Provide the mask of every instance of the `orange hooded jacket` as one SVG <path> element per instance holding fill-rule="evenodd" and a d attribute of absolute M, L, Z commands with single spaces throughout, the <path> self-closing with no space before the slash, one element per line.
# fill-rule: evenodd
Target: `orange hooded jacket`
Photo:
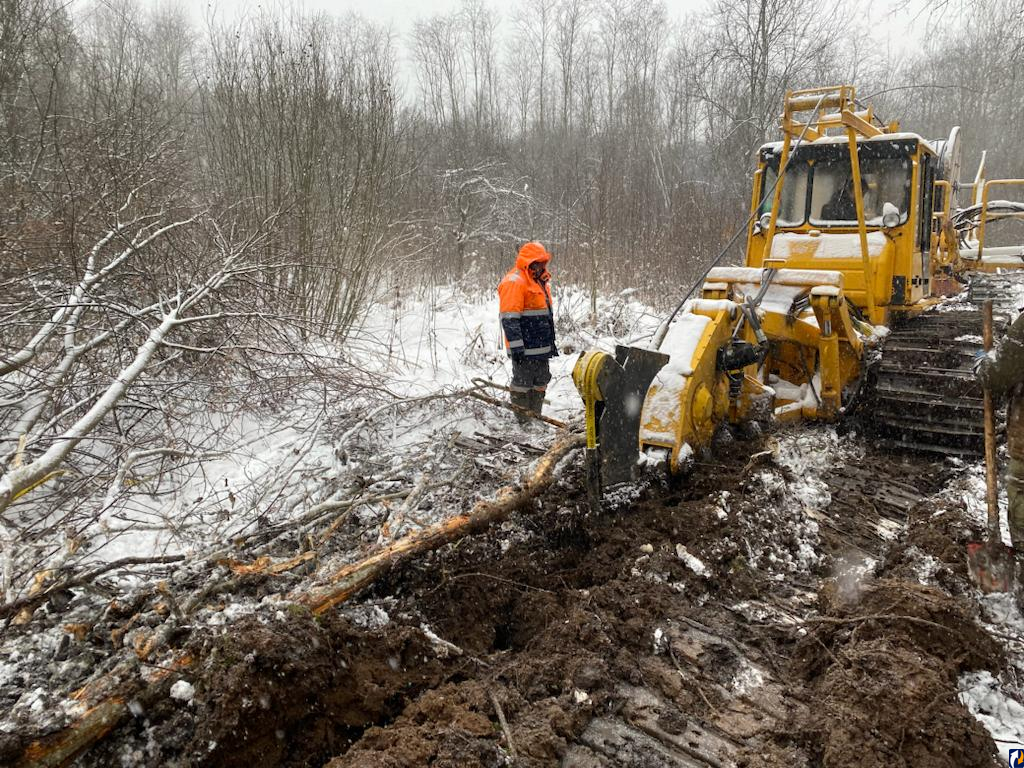
<path fill-rule="evenodd" d="M 528 242 L 520 249 L 515 266 L 507 273 L 498 286 L 499 304 L 499 315 L 505 340 L 506 349 L 510 356 L 517 357 L 517 350 L 522 349 L 524 357 L 545 358 L 557 356 L 550 283 L 550 276 L 546 268 L 551 256 L 539 242 Z M 539 262 L 546 266 L 539 282 L 530 275 L 529 264 Z"/>

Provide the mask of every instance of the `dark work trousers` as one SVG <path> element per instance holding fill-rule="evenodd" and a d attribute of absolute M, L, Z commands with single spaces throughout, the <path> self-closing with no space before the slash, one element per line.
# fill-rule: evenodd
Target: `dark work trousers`
<path fill-rule="evenodd" d="M 532 390 L 543 392 L 551 379 L 551 374 L 549 366 L 549 359 L 545 357 L 525 357 L 521 360 L 512 359 L 512 379 L 510 386 L 511 392 L 528 392 Z"/>

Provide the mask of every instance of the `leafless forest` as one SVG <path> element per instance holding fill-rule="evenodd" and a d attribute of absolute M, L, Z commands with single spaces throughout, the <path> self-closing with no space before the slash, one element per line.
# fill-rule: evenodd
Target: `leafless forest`
<path fill-rule="evenodd" d="M 64 562 L 47 544 L 18 571 L 10 556 L 16 541 L 55 541 L 66 530 L 65 555 L 75 553 L 76 519 L 96 520 L 133 477 L 159 476 L 169 467 L 201 461 L 219 427 L 219 404 L 277 408 L 281 423 L 303 424 L 312 400 L 324 404 L 371 386 L 342 354 L 326 354 L 315 341 L 346 342 L 373 301 L 448 283 L 474 289 L 491 287 L 520 241 L 540 238 L 558 254 L 558 280 L 601 292 L 635 288 L 654 307 L 672 302 L 745 219 L 752 153 L 773 131 L 781 96 L 790 87 L 854 81 L 888 121 L 893 115 L 923 135 L 943 136 L 954 123 L 963 125 L 971 158 L 989 148 L 992 175 L 1024 175 L 1023 31 L 1020 3 L 979 2 L 965 11 L 941 2 L 917 20 L 923 52 L 902 54 L 862 20 L 856 3 L 828 13 L 808 0 L 715 0 L 707 12 L 679 25 L 656 0 L 527 0 L 500 11 L 482 0 L 468 0 L 457 12 L 416 20 L 410 38 L 398 40 L 360 18 L 273 12 L 239 22 L 198 25 L 183 11 L 112 2 L 71 10 L 58 0 L 4 0 L 0 9 L 0 469 L 0 526 L 6 554 L 1 593 L 12 599 L 40 564 Z M 50 511 L 73 497 L 93 500 L 56 518 L 10 508 L 30 491 Z M 310 373 L 323 385 L 310 394 Z"/>
<path fill-rule="evenodd" d="M 107 3 L 75 12 L 45 0 L 5 0 L 2 15 L 3 240 L 5 276 L 15 279 L 44 265 L 62 282 L 84 274 L 87 255 L 121 217 L 114 245 L 157 223 L 180 225 L 145 248 L 152 262 L 198 274 L 202 269 L 184 259 L 243 244 L 264 299 L 292 315 L 343 333 L 375 290 L 401 265 L 413 284 L 432 279 L 490 285 L 517 241 L 536 236 L 558 250 L 560 279 L 612 288 L 639 287 L 661 296 L 717 250 L 743 217 L 753 150 L 773 133 L 785 89 L 832 82 L 855 82 L 885 120 L 900 118 L 907 129 L 938 138 L 960 123 L 973 159 L 986 147 L 999 175 L 1021 175 L 1021 44 L 1020 3 L 938 3 L 914 22 L 924 53 L 906 52 L 868 25 L 856 2 L 826 13 L 805 0 L 719 0 L 705 13 L 678 24 L 664 3 L 649 1 L 528 0 L 500 10 L 483 1 L 468 0 L 458 12 L 419 19 L 406 40 L 357 18 L 275 13 L 238 22 L 198 24 L 185 12 Z M 153 275 L 153 295 L 164 291 L 164 276 Z"/>

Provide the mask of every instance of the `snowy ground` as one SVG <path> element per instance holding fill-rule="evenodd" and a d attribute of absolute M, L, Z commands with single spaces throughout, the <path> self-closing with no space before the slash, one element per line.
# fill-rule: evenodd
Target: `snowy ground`
<path fill-rule="evenodd" d="M 1024 709 L 1019 696 L 1024 692 L 1024 617 L 1010 594 L 1003 593 L 976 596 L 980 604 L 982 620 L 986 628 L 1005 644 L 1008 656 L 1008 668 L 1003 681 L 994 677 L 988 671 L 965 675 L 960 679 L 961 700 L 988 730 L 1000 751 L 1001 758 L 1008 759 L 1012 750 L 1024 750 Z M 956 483 L 946 492 L 961 499 L 965 510 L 979 528 L 984 528 L 987 519 L 984 467 L 979 465 L 967 468 Z M 1004 544 L 1010 544 L 1007 516 L 1006 495 L 1000 494 L 1001 528 Z M 1005 683 L 1012 683 L 1014 693 L 1009 693 Z"/>
<path fill-rule="evenodd" d="M 308 550 L 307 537 L 323 546 L 323 569 L 354 558 L 410 530 L 436 521 L 513 479 L 551 432 L 539 427 L 521 428 L 507 411 L 464 397 L 475 377 L 506 384 L 511 370 L 501 345 L 495 297 L 446 291 L 415 297 L 396 297 L 377 303 L 363 325 L 341 349 L 323 345 L 322 357 L 337 356 L 365 374 L 366 390 L 343 402 L 326 402 L 318 409 L 302 410 L 303 403 L 317 400 L 309 391 L 291 403 L 250 410 L 218 426 L 219 443 L 210 445 L 208 457 L 169 478 L 174 492 L 160 493 L 159 480 L 108 498 L 94 528 L 79 535 L 90 544 L 69 560 L 95 565 L 129 556 L 186 555 L 190 564 L 176 568 L 113 573 L 98 594 L 76 595 L 66 616 L 56 604 L 39 608 L 33 630 L 0 639 L 0 701 L 9 708 L 0 723 L 0 734 L 81 714 L 82 704 L 67 697 L 71 688 L 48 689 L 46 679 L 81 681 L 91 672 L 80 658 L 65 660 L 70 626 L 119 591 L 142 590 L 161 577 L 185 584 L 217 557 L 250 562 L 265 556 L 276 560 Z M 820 525 L 827 525 L 832 496 L 823 478 L 834 465 L 858 462 L 856 443 L 827 428 L 810 434 L 789 430 L 772 444 L 772 467 L 750 466 L 752 497 L 773 499 L 773 505 L 754 509 L 723 491 L 716 500 L 718 519 L 735 532 L 699 554 L 678 543 L 673 553 L 696 577 L 710 578 L 711 562 L 731 547 L 779 581 L 816 576 L 822 564 Z M 590 301 L 585 291 L 561 286 L 556 305 L 561 355 L 553 360 L 547 414 L 568 421 L 578 418 L 582 409 L 570 375 L 578 352 L 595 345 L 611 351 L 616 342 L 635 343 L 654 331 L 659 318 L 627 294 L 599 299 L 596 328 L 589 323 Z M 961 700 L 988 729 L 1004 754 L 1024 746 L 1024 712 L 1018 698 L 1024 673 L 1024 621 L 1006 596 L 977 597 L 988 627 L 1002 639 L 1011 662 L 1003 680 L 983 671 L 961 678 Z M 284 615 L 279 599 L 242 600 L 215 609 L 199 608 L 193 622 L 223 628 L 245 615 Z M 984 485 L 977 467 L 967 467 L 943 494 L 975 515 L 983 513 Z M 811 610 L 816 595 L 808 591 L 786 606 L 744 603 L 732 608 L 754 621 L 790 621 L 788 610 Z M 840 590 L 854 594 L 878 563 L 874 558 L 852 555 L 833 564 Z M 355 624 L 373 629 L 390 622 L 387 599 L 342 609 Z M 731 687 L 744 693 L 762 684 L 759 669 L 743 667 Z M 934 583 L 936 562 L 922 551 L 914 564 L 921 584 Z M 880 518 L 871 533 L 888 542 L 901 536 L 899 526 Z M 451 449 L 459 436 L 486 448 L 468 459 Z M 184 679 L 170 694 L 186 704 L 193 693 Z M 662 578 L 638 560 L 636 570 L 653 579 Z M 336 505 L 355 496 L 366 501 L 343 509 Z M 522 533 L 508 530 L 503 549 Z"/>
<path fill-rule="evenodd" d="M 410 531 L 457 512 L 512 480 L 553 430 L 536 425 L 524 431 L 508 410 L 465 397 L 477 377 L 507 385 L 511 370 L 501 342 L 495 295 L 468 295 L 450 289 L 419 297 L 395 297 L 375 304 L 362 326 L 341 346 L 311 342 L 309 353 L 321 360 L 342 359 L 349 370 L 359 371 L 365 386 L 346 400 L 327 402 L 315 377 L 290 389 L 289 400 L 222 413 L 213 408 L 194 413 L 194 430 L 206 430 L 204 455 L 163 469 L 129 467 L 107 487 L 81 502 L 100 509 L 90 525 L 76 532 L 74 546 L 66 546 L 60 530 L 55 531 L 47 567 L 82 570 L 101 567 L 124 558 L 184 557 L 183 563 L 120 568 L 103 577 L 100 588 L 72 596 L 71 603 L 51 601 L 17 622 L 32 621 L 28 632 L 0 639 L 1 733 L 78 714 L 82 706 L 65 697 L 70 690 L 48 690 L 43 682 L 69 642 L 65 625 L 85 622 L 114 595 L 141 594 L 162 579 L 185 586 L 202 573 L 231 575 L 224 565 L 285 558 L 316 544 L 325 570 Z M 561 286 L 555 296 L 561 356 L 554 358 L 546 413 L 564 421 L 579 418 L 581 405 L 570 376 L 579 351 L 597 344 L 610 351 L 617 341 L 630 342 L 653 331 L 658 318 L 627 293 L 598 300 L 598 325 L 590 324 L 590 297 L 582 290 Z M 195 620 L 209 625 L 228 623 L 259 608 L 243 599 L 221 611 L 196 610 Z M 470 459 L 452 454 L 453 441 L 461 436 L 484 447 Z M 12 570 L 41 571 L 40 565 L 18 560 L 16 551 L 7 553 Z M 76 667 L 62 671 L 68 685 L 81 680 L 88 670 Z M 504 401 L 506 393 L 491 388 L 486 393 Z"/>
<path fill-rule="evenodd" d="M 383 479 L 387 462 L 400 474 L 405 458 L 438 454 L 442 442 L 454 433 L 503 435 L 517 429 L 508 412 L 459 399 L 457 408 L 438 407 L 480 378 L 507 385 L 511 370 L 502 346 L 494 296 L 445 291 L 421 298 L 400 297 L 376 303 L 363 324 L 343 346 L 311 345 L 319 357 L 341 359 L 366 376 L 367 387 L 349 401 L 318 403 L 318 382 L 311 378 L 306 389 L 293 393 L 294 401 L 222 415 L 197 414 L 195 430 L 208 430 L 207 450 L 201 460 L 179 466 L 152 480 L 110 488 L 94 526 L 76 533 L 87 544 L 70 561 L 93 566 L 123 558 L 196 553 L 251 534 L 269 522 L 283 524 L 300 517 L 318 503 L 329 502 L 350 476 L 364 469 Z M 601 298 L 597 311 L 602 323 L 596 329 L 588 324 L 589 298 L 583 291 L 569 287 L 558 290 L 557 314 L 562 355 L 552 360 L 553 379 L 548 394 L 547 414 L 569 420 L 580 414 L 580 401 L 570 377 L 579 350 L 597 344 L 611 350 L 616 340 L 631 340 L 652 330 L 657 321 L 648 309 L 626 295 Z M 489 389 L 490 394 L 504 400 L 505 393 Z"/>

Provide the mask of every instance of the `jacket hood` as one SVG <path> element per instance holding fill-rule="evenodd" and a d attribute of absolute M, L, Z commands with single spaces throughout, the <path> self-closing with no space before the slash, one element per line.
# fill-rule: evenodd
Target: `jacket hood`
<path fill-rule="evenodd" d="M 546 265 L 550 260 L 551 256 L 539 242 L 532 241 L 523 245 L 519 251 L 516 263 L 516 268 L 524 270 L 533 262 L 540 262 Z"/>

